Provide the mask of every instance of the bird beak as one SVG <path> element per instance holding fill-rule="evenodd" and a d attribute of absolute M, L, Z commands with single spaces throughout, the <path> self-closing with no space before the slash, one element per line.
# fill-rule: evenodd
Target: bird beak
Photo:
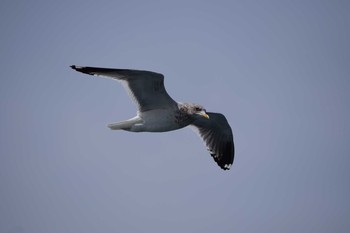
<path fill-rule="evenodd" d="M 209 118 L 208 114 L 204 111 L 202 111 L 198 113 L 197 114 L 206 118 L 209 119 Z"/>

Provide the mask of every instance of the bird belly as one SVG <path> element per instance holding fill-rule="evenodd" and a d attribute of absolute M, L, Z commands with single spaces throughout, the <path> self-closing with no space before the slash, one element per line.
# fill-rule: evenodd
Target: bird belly
<path fill-rule="evenodd" d="M 142 128 L 141 132 L 142 131 L 147 132 L 163 132 L 175 130 L 185 127 L 187 125 L 181 125 L 177 124 L 174 110 L 160 109 L 156 109 L 158 110 L 152 110 L 140 113 L 139 114 L 143 121 Z"/>

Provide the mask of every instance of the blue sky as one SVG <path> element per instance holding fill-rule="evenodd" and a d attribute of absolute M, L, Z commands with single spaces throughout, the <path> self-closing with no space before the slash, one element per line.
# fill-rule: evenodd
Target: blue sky
<path fill-rule="evenodd" d="M 1 1 L 0 6 L 0 59 L 2 83 L 0 89 L 0 232 L 9 233 L 116 232 L 349 232 L 350 202 L 349 164 L 350 112 L 349 78 L 350 4 L 345 1 L 96 1 Z M 68 67 L 72 64 L 107 67 L 142 69 L 164 73 L 167 92 L 177 101 L 201 103 L 208 111 L 224 113 L 233 129 L 236 148 L 235 162 L 230 171 L 223 171 L 214 163 L 197 135 L 188 129 L 164 133 L 134 133 L 108 130 L 106 124 L 134 117 L 136 109 L 120 84 L 112 80 L 94 78 L 75 72 Z"/>

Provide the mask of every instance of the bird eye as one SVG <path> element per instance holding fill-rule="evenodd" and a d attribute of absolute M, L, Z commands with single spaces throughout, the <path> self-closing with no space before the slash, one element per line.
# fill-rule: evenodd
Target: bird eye
<path fill-rule="evenodd" d="M 196 107 L 195 110 L 197 111 L 201 111 L 203 109 L 199 107 Z"/>

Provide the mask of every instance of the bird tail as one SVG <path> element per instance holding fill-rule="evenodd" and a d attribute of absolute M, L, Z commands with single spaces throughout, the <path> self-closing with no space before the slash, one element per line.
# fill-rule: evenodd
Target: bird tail
<path fill-rule="evenodd" d="M 123 121 L 115 123 L 108 124 L 107 126 L 112 130 L 120 130 L 133 131 L 134 126 L 136 126 L 136 124 L 139 124 L 143 122 L 143 120 L 138 116 L 135 117 L 124 121 Z"/>

